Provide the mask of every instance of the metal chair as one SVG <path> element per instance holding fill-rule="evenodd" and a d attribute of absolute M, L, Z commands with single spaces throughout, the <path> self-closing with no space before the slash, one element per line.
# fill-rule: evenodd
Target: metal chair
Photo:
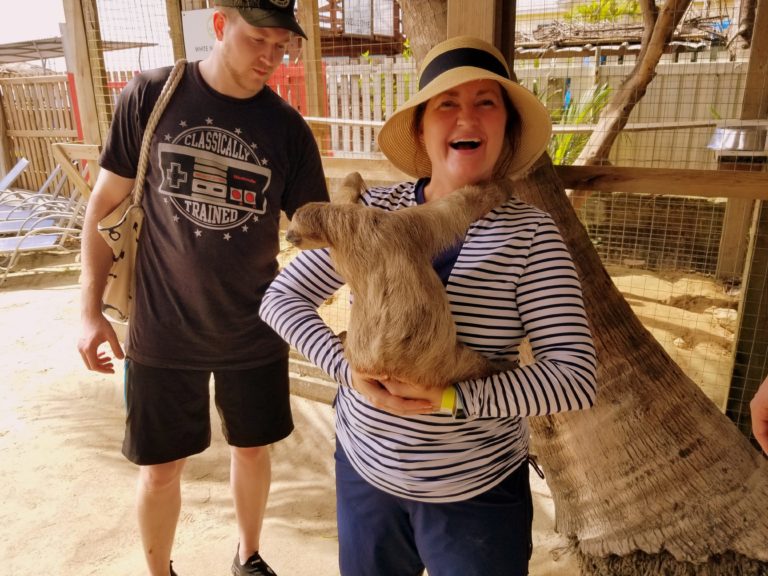
<path fill-rule="evenodd" d="M 0 191 L 4 191 L 8 189 L 18 177 L 27 167 L 30 161 L 25 158 L 21 158 L 16 163 L 0 180 Z"/>

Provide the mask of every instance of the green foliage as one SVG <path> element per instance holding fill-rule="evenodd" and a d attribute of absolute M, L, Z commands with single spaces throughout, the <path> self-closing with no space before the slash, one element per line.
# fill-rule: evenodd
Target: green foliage
<path fill-rule="evenodd" d="M 403 43 L 403 48 L 401 56 L 406 59 L 410 59 L 413 55 L 409 39 L 406 38 Z M 370 64 L 374 61 L 370 53 L 370 50 L 366 50 L 365 52 L 361 53 L 360 59 Z"/>
<path fill-rule="evenodd" d="M 569 21 L 577 20 L 592 23 L 596 23 L 606 21 L 614 22 L 623 16 L 637 16 L 641 14 L 639 3 L 637 0 L 591 0 L 575 7 L 571 11 L 565 15 L 565 19 Z"/>
<path fill-rule="evenodd" d="M 380 84 L 381 101 L 380 104 L 383 110 L 386 110 L 386 91 L 388 84 L 392 82 L 392 78 L 381 73 L 378 78 L 371 76 L 371 82 Z M 410 93 L 410 78 L 406 76 L 404 79 L 404 84 L 401 86 L 397 84 L 392 84 L 393 94 L 393 101 L 397 103 L 397 93 L 399 88 L 405 91 L 406 95 Z M 411 48 L 409 39 L 405 39 L 403 43 L 402 57 L 407 60 L 413 58 L 413 53 Z M 369 50 L 367 50 L 360 55 L 360 60 L 370 65 L 374 65 L 374 59 Z M 356 79 L 361 92 L 363 91 L 363 77 Z M 373 83 L 371 89 L 371 98 L 374 98 Z M 371 106 L 375 105 L 372 100 Z"/>
<path fill-rule="evenodd" d="M 594 123 L 599 117 L 600 113 L 607 103 L 611 90 L 607 83 L 594 86 L 577 101 L 572 99 L 555 123 L 562 125 L 577 125 Z M 553 134 L 548 147 L 548 152 L 554 164 L 559 165 L 570 165 L 576 160 L 589 138 L 589 133 L 569 133 L 563 132 Z"/>
<path fill-rule="evenodd" d="M 403 43 L 403 49 L 402 56 L 407 59 L 410 59 L 413 55 L 413 53 L 410 45 L 410 41 L 407 37 Z"/>

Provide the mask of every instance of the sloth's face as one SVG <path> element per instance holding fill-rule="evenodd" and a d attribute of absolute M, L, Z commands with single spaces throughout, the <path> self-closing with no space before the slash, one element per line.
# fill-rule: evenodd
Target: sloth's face
<path fill-rule="evenodd" d="M 330 206 L 326 203 L 315 202 L 304 205 L 295 212 L 285 235 L 286 240 L 299 249 L 314 249 L 327 247 L 329 245 L 327 241 L 324 237 L 323 215 L 325 207 Z"/>

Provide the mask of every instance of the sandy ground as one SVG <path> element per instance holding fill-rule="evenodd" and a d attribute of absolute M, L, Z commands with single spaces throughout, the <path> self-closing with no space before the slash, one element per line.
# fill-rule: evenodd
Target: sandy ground
<path fill-rule="evenodd" d="M 739 287 L 727 287 L 715 280 L 698 275 L 673 272 L 653 273 L 615 266 L 608 269 L 609 274 L 640 320 L 671 357 L 683 370 L 723 412 L 726 407 L 733 363 L 732 351 L 737 323 L 737 307 L 740 296 Z"/>
<path fill-rule="evenodd" d="M 18 287 L 0 290 L 0 367 L 0 486 L 0 575 L 43 574 L 55 576 L 121 576 L 145 574 L 134 516 L 135 467 L 120 456 L 123 425 L 122 375 L 102 376 L 84 370 L 75 348 L 78 331 L 78 289 L 71 279 L 68 284 L 57 286 Z M 338 574 L 333 473 L 333 424 L 330 406 L 294 397 L 296 431 L 273 449 L 273 480 L 262 544 L 263 554 L 281 576 L 329 576 Z M 214 439 L 209 451 L 190 459 L 184 474 L 183 504 L 174 553 L 174 566 L 181 576 L 226 575 L 236 547 L 234 516 L 228 489 L 228 450 L 221 437 L 214 410 Z M 578 574 L 573 557 L 564 552 L 564 540 L 553 531 L 554 508 L 547 485 L 532 473 L 535 502 L 535 549 L 531 576 Z"/>

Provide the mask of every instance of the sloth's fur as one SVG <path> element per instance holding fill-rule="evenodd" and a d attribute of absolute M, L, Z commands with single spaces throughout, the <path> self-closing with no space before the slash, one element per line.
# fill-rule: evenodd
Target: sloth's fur
<path fill-rule="evenodd" d="M 462 240 L 471 224 L 512 196 L 513 183 L 509 180 L 496 180 L 488 184 L 464 187 L 440 199 L 393 212 L 357 203 L 367 186 L 357 172 L 346 176 L 332 203 L 310 203 L 297 210 L 286 233 L 286 239 L 300 249 L 328 248 L 336 269 L 350 286 L 353 299 L 345 343 L 345 355 L 353 368 L 365 374 L 393 377 L 425 387 L 444 387 L 458 381 L 486 376 L 510 367 L 509 363 L 493 362 L 459 342 L 444 287 L 432 264 L 433 258 Z"/>

